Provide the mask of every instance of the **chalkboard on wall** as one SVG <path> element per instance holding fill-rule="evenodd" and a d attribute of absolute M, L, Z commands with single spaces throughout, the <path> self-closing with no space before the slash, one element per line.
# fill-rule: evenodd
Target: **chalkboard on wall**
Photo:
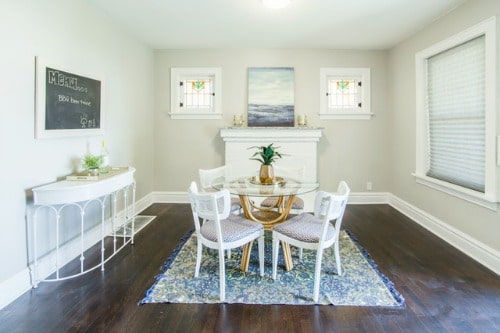
<path fill-rule="evenodd" d="M 101 108 L 101 81 L 96 79 L 62 70 L 55 66 L 47 66 L 37 59 L 37 78 L 36 137 L 40 138 L 70 136 L 93 135 L 99 135 L 103 133 L 103 120 Z"/>

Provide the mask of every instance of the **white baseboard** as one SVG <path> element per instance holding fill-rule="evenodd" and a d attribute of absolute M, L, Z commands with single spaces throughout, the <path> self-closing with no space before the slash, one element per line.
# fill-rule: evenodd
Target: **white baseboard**
<path fill-rule="evenodd" d="M 388 204 L 431 232 L 459 250 L 488 268 L 500 276 L 500 252 L 480 242 L 468 235 L 420 209 L 389 193 L 388 200 Z"/>
<path fill-rule="evenodd" d="M 350 194 L 349 199 L 349 204 L 388 204 L 389 193 L 383 192 L 355 192 Z M 152 198 L 153 202 L 158 203 L 189 203 L 187 192 L 152 192 Z"/>
<path fill-rule="evenodd" d="M 12 302 L 20 296 L 32 288 L 31 284 L 30 271 L 28 266 L 21 271 L 8 279 L 0 283 L 0 309 L 1 309 Z"/>
<path fill-rule="evenodd" d="M 152 195 L 153 195 L 153 199 L 155 203 L 189 203 L 189 200 L 187 192 L 153 192 Z"/>
<path fill-rule="evenodd" d="M 353 192 L 349 194 L 348 204 L 387 204 L 388 202 L 389 193 L 383 192 Z"/>
<path fill-rule="evenodd" d="M 349 200 L 349 204 L 388 204 L 420 225 L 470 257 L 488 268 L 500 276 L 500 252 L 480 242 L 468 235 L 420 209 L 401 199 L 389 193 L 377 193 L 365 192 L 363 193 L 351 193 Z"/>
<path fill-rule="evenodd" d="M 137 214 L 139 213 L 150 206 L 151 204 L 155 203 L 154 198 L 153 192 L 136 201 L 135 208 L 135 213 Z"/>
<path fill-rule="evenodd" d="M 495 273 L 500 275 L 500 252 L 482 243 L 418 208 L 391 194 L 386 192 L 355 192 L 350 194 L 349 204 L 388 204 L 462 252 L 490 269 Z M 0 284 L 0 309 L 4 307 L 31 288 L 31 280 L 29 268 L 26 268 Z M 154 203 L 189 203 L 188 199 L 187 192 L 152 192 L 136 202 L 136 213 L 140 212 L 149 206 Z"/>
<path fill-rule="evenodd" d="M 32 288 L 30 267 L 26 267 L 15 275 L 0 283 L 0 310 L 21 295 Z M 53 273 L 55 268 L 55 258 L 53 254 L 46 256 L 39 261 L 38 266 L 38 277 L 43 279 Z M 65 250 L 66 255 L 59 258 L 61 266 L 68 262 L 80 254 L 80 244 L 78 239 L 66 245 Z M 101 225 L 100 223 L 86 233 L 86 248 L 89 248 L 101 240 Z M 151 193 L 136 201 L 135 210 L 136 214 L 148 207 L 153 203 L 153 194 Z M 118 213 L 118 221 L 124 221 L 124 212 Z M 108 223 L 106 223 L 110 230 L 105 230 L 107 233 L 111 231 Z"/>

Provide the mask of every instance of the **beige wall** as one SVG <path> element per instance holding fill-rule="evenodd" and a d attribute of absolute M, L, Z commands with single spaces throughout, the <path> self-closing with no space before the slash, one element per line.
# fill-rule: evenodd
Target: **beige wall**
<path fill-rule="evenodd" d="M 310 125 L 324 127 L 323 136 L 319 144 L 319 177 L 321 188 L 330 191 L 335 190 L 340 180 L 345 179 L 350 185 L 353 191 L 366 191 L 366 181 L 373 182 L 373 191 L 388 191 L 388 170 L 390 140 L 389 121 L 387 66 L 387 53 L 382 51 L 295 50 L 247 49 L 249 50 L 159 50 L 155 52 L 155 84 L 156 100 L 155 125 L 155 191 L 185 191 L 190 181 L 198 178 L 198 169 L 218 166 L 224 162 L 224 146 L 219 134 L 220 128 L 230 126 L 233 115 L 239 113 L 246 114 L 247 96 L 247 68 L 252 67 L 290 66 L 295 68 L 295 114 L 307 114 Z M 321 67 L 371 67 L 372 107 L 375 117 L 370 120 L 319 120 L 319 71 Z M 224 115 L 222 120 L 173 120 L 169 118 L 170 106 L 170 67 L 222 67 L 222 110 Z"/>
<path fill-rule="evenodd" d="M 27 265 L 32 235 L 26 231 L 27 202 L 31 188 L 55 181 L 73 171 L 73 160 L 82 157 L 89 147 L 92 152 L 99 153 L 102 139 L 107 140 L 111 164 L 116 165 L 131 165 L 136 167 L 137 200 L 152 192 L 153 146 L 153 51 L 118 29 L 102 14 L 85 1 L 43 0 L 9 0 L 0 2 L 0 40 L 2 44 L 0 55 L 0 71 L 2 75 L 0 86 L 0 157 L 0 207 L 3 215 L 0 221 L 0 307 L 7 301 L 10 293 L 21 292 L 30 287 Z M 34 139 L 35 56 L 41 57 L 45 62 L 80 74 L 97 75 L 102 81 L 102 110 L 106 125 L 104 136 L 48 139 Z"/>
<path fill-rule="evenodd" d="M 101 75 L 105 89 L 103 103 L 107 123 L 106 136 L 113 165 L 134 165 L 137 169 L 137 200 L 155 191 L 185 192 L 190 181 L 198 178 L 197 170 L 223 164 L 224 148 L 218 129 L 230 125 L 233 114 L 246 112 L 247 68 L 254 66 L 290 66 L 295 68 L 295 105 L 297 114 L 307 114 L 311 125 L 325 128 L 319 146 L 319 178 L 322 189 L 332 191 L 341 179 L 346 179 L 354 192 L 366 192 L 366 181 L 373 181 L 373 192 L 389 192 L 439 219 L 464 238 L 500 251 L 500 214 L 417 184 L 411 175 L 415 167 L 415 53 L 488 17 L 500 14 L 500 0 L 471 0 L 390 51 L 288 50 L 253 49 L 245 50 L 162 50 L 153 52 L 111 24 L 103 14 L 84 1 L 44 0 L 9 0 L 0 2 L 0 25 L 2 85 L 0 91 L 0 155 L 2 159 L 0 166 L 0 203 L 3 215 L 0 221 L 0 264 L 0 306 L 8 301 L 5 290 L 18 295 L 29 282 L 27 267 L 26 191 L 33 187 L 56 180 L 72 171 L 71 159 L 84 154 L 88 146 L 97 149 L 103 137 L 71 138 L 34 140 L 34 56 L 41 56 L 50 61 Z M 370 67 L 374 118 L 368 121 L 319 120 L 319 67 Z M 221 67 L 223 80 L 223 120 L 171 120 L 168 114 L 170 106 L 170 67 Z"/>
<path fill-rule="evenodd" d="M 498 251 L 500 250 L 500 213 L 486 209 L 416 183 L 412 173 L 415 168 L 415 53 L 474 25 L 492 16 L 497 16 L 497 67 L 500 53 L 500 44 L 498 40 L 500 34 L 498 30 L 500 11 L 500 0 L 477 0 L 470 1 L 391 50 L 389 56 L 390 103 L 392 112 L 390 118 L 391 136 L 392 140 L 391 181 L 389 189 L 393 194 L 430 214 L 459 232 L 463 232 L 474 241 L 478 241 Z M 500 87 L 500 76 L 497 72 L 497 83 Z M 497 87 L 497 104 L 500 98 Z M 499 127 L 497 123 L 497 132 Z"/>

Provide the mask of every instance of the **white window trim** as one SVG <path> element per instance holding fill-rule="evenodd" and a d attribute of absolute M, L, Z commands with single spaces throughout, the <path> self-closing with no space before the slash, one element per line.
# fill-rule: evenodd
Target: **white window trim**
<path fill-rule="evenodd" d="M 416 63 L 416 170 L 414 174 L 418 183 L 422 184 L 487 208 L 494 210 L 498 210 L 498 169 L 496 163 L 496 56 L 496 18 L 492 17 L 472 27 L 417 53 L 415 57 Z M 427 58 L 483 35 L 485 36 L 485 79 L 486 83 L 485 100 L 485 130 L 486 134 L 485 143 L 485 193 L 475 191 L 443 181 L 435 179 L 426 175 L 429 156 L 428 151 L 428 130 L 426 112 L 426 64 Z"/>
<path fill-rule="evenodd" d="M 344 119 L 355 120 L 361 119 L 364 120 L 369 119 L 374 115 L 371 111 L 371 103 L 370 68 L 320 68 L 320 106 L 319 119 L 326 120 Z M 361 99 L 362 106 L 361 110 L 347 109 L 337 109 L 335 110 L 328 107 L 328 100 L 326 96 L 328 91 L 328 78 L 332 76 L 345 76 L 357 76 L 362 78 L 362 101 Z"/>
<path fill-rule="evenodd" d="M 178 67 L 176 68 L 171 68 L 171 105 L 169 114 L 172 119 L 222 119 L 221 103 L 222 99 L 221 93 L 222 91 L 222 79 L 221 68 L 211 67 L 190 67 L 184 68 Z M 214 108 L 209 110 L 198 109 L 196 110 L 181 110 L 179 106 L 179 102 L 181 98 L 180 94 L 179 83 L 185 76 L 214 76 Z"/>

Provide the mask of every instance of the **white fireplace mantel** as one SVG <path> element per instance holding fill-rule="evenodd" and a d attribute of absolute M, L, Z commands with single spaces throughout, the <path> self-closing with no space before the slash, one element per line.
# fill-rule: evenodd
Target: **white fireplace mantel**
<path fill-rule="evenodd" d="M 237 141 L 246 142 L 275 140 L 276 141 L 297 142 L 307 141 L 318 142 L 321 136 L 321 128 L 295 127 L 230 127 L 221 129 L 221 136 L 225 142 L 232 141 Z"/>
<path fill-rule="evenodd" d="M 274 164 L 285 167 L 294 167 L 305 166 L 305 180 L 310 181 L 317 182 L 317 145 L 322 134 L 321 128 L 295 127 L 232 127 L 230 128 L 221 128 L 220 134 L 225 143 L 225 163 L 230 165 L 234 176 L 245 176 L 251 174 L 257 174 L 260 165 L 257 161 L 249 160 L 255 150 L 247 150 L 252 146 L 259 146 L 268 145 L 272 143 L 279 148 L 279 152 L 284 154 L 283 158 L 276 161 Z"/>

